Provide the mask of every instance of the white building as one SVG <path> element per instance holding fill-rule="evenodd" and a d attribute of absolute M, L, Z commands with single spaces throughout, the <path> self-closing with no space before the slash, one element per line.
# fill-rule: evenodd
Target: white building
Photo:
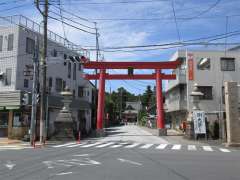
<path fill-rule="evenodd" d="M 204 110 L 207 115 L 207 118 L 210 123 L 220 120 L 224 114 L 225 109 L 224 98 L 224 81 L 235 81 L 240 82 L 240 53 L 236 51 L 203 51 L 179 50 L 172 56 L 171 60 L 181 59 L 182 63 L 181 66 L 173 72 L 177 76 L 176 80 L 170 80 L 167 82 L 165 102 L 166 108 L 166 119 L 171 122 L 172 122 L 173 128 L 178 128 L 181 122 L 187 119 L 188 113 L 192 111 L 193 104 L 192 103 L 192 98 L 190 95 L 193 89 L 194 83 L 197 83 L 201 92 L 204 94 L 201 100 L 199 105 L 201 110 Z"/>
<path fill-rule="evenodd" d="M 22 16 L 15 16 L 2 20 L 7 24 L 0 27 L 0 136 L 6 136 L 10 138 L 20 138 L 27 134 L 29 128 L 31 113 L 30 115 L 31 103 L 27 106 L 22 106 L 21 97 L 24 92 L 31 92 L 32 88 L 32 77 L 26 75 L 31 68 L 33 61 L 34 44 L 37 36 L 39 38 L 41 47 L 43 40 L 40 25 Z M 77 46 L 58 35 L 48 30 L 47 72 L 47 88 L 49 93 L 48 98 L 48 113 L 47 124 L 48 134 L 51 135 L 54 131 L 54 121 L 62 105 L 60 92 L 67 86 L 69 87 L 72 92 L 74 97 L 71 105 L 74 119 L 82 131 L 88 132 L 91 130 L 93 119 L 93 108 L 95 87 L 91 83 L 91 82 L 82 78 L 83 72 L 82 66 L 76 57 L 87 56 L 86 51 L 79 52 L 74 50 Z"/>

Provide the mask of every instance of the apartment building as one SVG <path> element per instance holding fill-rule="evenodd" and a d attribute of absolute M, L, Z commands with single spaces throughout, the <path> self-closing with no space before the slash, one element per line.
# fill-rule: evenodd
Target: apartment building
<path fill-rule="evenodd" d="M 1 20 L 5 22 L 0 28 L 0 137 L 16 138 L 19 139 L 28 134 L 31 117 L 31 101 L 28 105 L 23 105 L 22 98 L 24 93 L 32 91 L 32 71 L 34 47 L 37 36 L 41 47 L 43 40 L 40 25 L 23 16 L 16 16 Z M 59 111 L 63 107 L 61 92 L 66 86 L 73 92 L 73 100 L 70 106 L 72 110 L 74 120 L 82 132 L 88 133 L 94 124 L 94 117 L 95 87 L 91 82 L 82 78 L 83 72 L 82 64 L 80 64 L 79 57 L 83 56 L 87 57 L 87 52 L 83 50 L 79 52 L 79 47 L 58 35 L 48 30 L 47 72 L 47 87 L 48 91 L 47 100 L 47 120 L 46 127 L 48 136 L 51 136 L 54 132 L 54 121 Z M 37 119 L 37 128 L 39 123 L 39 119 Z"/>
<path fill-rule="evenodd" d="M 167 81 L 166 88 L 166 97 L 165 101 L 166 111 L 166 119 L 171 122 L 174 128 L 179 128 L 182 121 L 187 120 L 188 113 L 192 111 L 193 106 L 192 102 L 192 98 L 190 95 L 193 90 L 194 83 L 197 83 L 200 91 L 204 94 L 201 98 L 199 106 L 200 106 L 201 110 L 204 110 L 207 116 L 208 121 L 212 123 L 215 121 L 220 121 L 221 118 L 225 118 L 224 111 L 225 113 L 224 94 L 224 81 L 235 81 L 240 82 L 240 55 L 239 51 L 234 50 L 228 51 L 206 51 L 184 50 L 179 50 L 172 56 L 171 60 L 181 59 L 181 66 L 177 69 L 172 72 L 177 76 L 176 80 L 171 80 Z"/>

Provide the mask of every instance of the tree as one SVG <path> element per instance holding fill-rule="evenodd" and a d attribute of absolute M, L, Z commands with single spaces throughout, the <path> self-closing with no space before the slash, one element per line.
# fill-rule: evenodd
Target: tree
<path fill-rule="evenodd" d="M 153 90 L 152 92 L 151 87 L 152 86 L 148 85 L 146 90 L 143 94 L 141 98 L 141 99 L 143 106 L 148 107 L 150 106 L 152 100 L 151 99 L 153 95 Z"/>

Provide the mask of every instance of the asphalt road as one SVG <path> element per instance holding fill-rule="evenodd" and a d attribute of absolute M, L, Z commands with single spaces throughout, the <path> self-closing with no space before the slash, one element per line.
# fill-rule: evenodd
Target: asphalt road
<path fill-rule="evenodd" d="M 83 142 L 83 144 L 78 146 L 73 144 L 71 148 L 60 145 L 56 147 L 51 146 L 40 149 L 28 149 L 5 151 L 0 151 L 0 180 L 45 180 L 49 179 L 70 180 L 76 179 L 91 180 L 120 180 L 124 179 L 133 180 L 192 180 L 240 180 L 240 151 L 236 150 L 231 150 L 230 152 L 212 151 L 203 151 L 198 146 L 196 151 L 189 151 L 185 146 L 180 149 L 174 149 L 169 145 L 163 149 L 156 149 L 155 146 L 144 148 L 136 147 L 130 148 L 126 148 L 127 145 L 137 142 L 133 132 L 125 132 L 124 138 L 129 138 L 119 141 L 113 145 L 110 137 L 105 138 L 91 142 Z M 114 139 L 119 135 L 116 132 Z M 152 143 L 145 140 L 143 143 Z M 96 146 L 87 145 L 96 143 Z M 125 142 L 130 143 L 122 146 Z M 164 142 L 161 138 L 160 143 Z M 149 141 L 152 141 L 149 135 Z M 125 130 L 121 129 L 122 133 Z"/>

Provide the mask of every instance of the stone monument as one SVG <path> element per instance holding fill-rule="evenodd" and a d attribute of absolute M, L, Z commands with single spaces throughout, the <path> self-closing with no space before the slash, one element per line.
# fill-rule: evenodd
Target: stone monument
<path fill-rule="evenodd" d="M 73 128 L 73 122 L 72 113 L 70 109 L 70 104 L 72 101 L 72 94 L 68 87 L 66 87 L 63 92 L 61 92 L 62 97 L 63 95 L 63 101 L 62 99 L 63 104 L 64 104 L 62 109 L 60 111 L 54 123 L 55 128 L 54 139 L 59 140 L 69 140 L 74 139 Z"/>

